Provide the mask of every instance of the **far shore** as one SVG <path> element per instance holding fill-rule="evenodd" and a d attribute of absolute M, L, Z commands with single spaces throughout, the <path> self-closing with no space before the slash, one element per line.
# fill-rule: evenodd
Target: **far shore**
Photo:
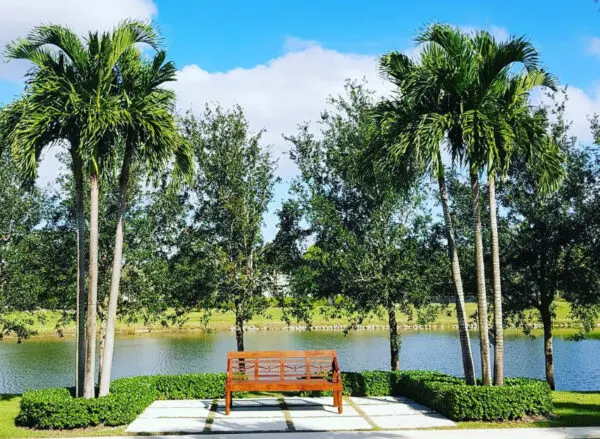
<path fill-rule="evenodd" d="M 158 336 L 195 336 L 208 333 L 234 331 L 234 319 L 232 314 L 214 311 L 207 320 L 202 312 L 191 312 L 184 324 L 168 327 L 158 324 L 145 325 L 141 322 L 119 322 L 116 329 L 119 337 L 151 335 Z M 309 330 L 314 331 L 343 332 L 348 329 L 349 321 L 343 318 L 328 319 L 326 315 L 329 309 L 325 307 L 315 308 L 312 317 L 313 321 L 310 327 L 298 321 L 288 325 L 282 320 L 282 309 L 272 306 L 261 316 L 257 316 L 245 325 L 246 332 L 271 331 L 300 332 Z M 59 312 L 43 311 L 33 315 L 35 322 L 33 326 L 37 334 L 28 340 L 68 340 L 73 338 L 75 333 L 74 323 L 57 330 L 57 323 L 60 316 Z M 420 324 L 402 314 L 398 319 L 398 330 L 402 333 L 425 331 L 458 331 L 453 304 L 443 308 L 433 323 Z M 569 337 L 580 333 L 580 323 L 570 318 L 568 303 L 558 301 L 554 330 L 556 336 Z M 377 331 L 388 331 L 388 325 L 383 316 L 372 316 L 356 327 L 350 330 L 354 332 Z M 507 321 L 505 336 L 516 336 L 524 334 L 522 329 L 513 327 Z M 591 338 L 600 338 L 600 322 L 596 322 L 596 326 L 587 336 Z M 532 336 L 542 336 L 540 323 L 532 322 L 533 327 Z M 475 304 L 467 304 L 468 315 L 472 315 L 475 310 Z M 17 337 L 7 336 L 5 341 L 15 341 Z M 477 331 L 477 325 L 473 323 L 470 330 Z"/>

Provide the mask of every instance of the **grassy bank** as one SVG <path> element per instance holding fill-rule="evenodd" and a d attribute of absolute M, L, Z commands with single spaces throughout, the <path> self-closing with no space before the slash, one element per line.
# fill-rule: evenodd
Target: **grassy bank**
<path fill-rule="evenodd" d="M 506 422 L 498 423 L 464 422 L 459 423 L 459 428 L 487 428 L 536 427 L 600 426 L 600 392 L 564 392 L 553 392 L 553 399 L 555 410 L 554 418 L 547 420 L 539 420 L 528 422 Z M 19 411 L 20 395 L 0 395 L 0 438 L 67 437 L 87 436 L 85 437 L 118 435 L 124 432 L 125 427 L 113 428 L 96 428 L 80 430 L 58 431 L 39 431 L 15 426 L 15 419 Z"/>
<path fill-rule="evenodd" d="M 214 311 L 206 324 L 201 312 L 191 312 L 188 319 L 181 327 L 166 328 L 158 324 L 146 326 L 141 322 L 132 323 L 118 322 L 116 331 L 121 334 L 132 334 L 140 332 L 169 330 L 178 331 L 196 331 L 209 330 L 214 331 L 229 330 L 234 324 L 234 316 L 232 312 L 223 313 Z M 247 327 L 278 329 L 287 326 L 282 320 L 282 309 L 277 307 L 271 307 L 262 316 L 257 316 L 247 323 Z M 45 311 L 38 314 L 44 317 L 40 320 L 36 319 L 33 326 L 40 336 L 51 336 L 56 334 L 56 327 L 60 314 L 56 312 Z M 329 309 L 325 307 L 316 307 L 313 312 L 312 317 L 313 326 L 344 326 L 348 324 L 348 319 L 338 318 L 331 319 L 327 317 Z M 455 306 L 449 305 L 443 309 L 432 324 L 437 328 L 452 329 L 456 322 Z M 569 317 L 570 309 L 568 303 L 564 302 L 557 302 L 555 327 L 573 326 L 575 322 Z M 367 325 L 388 325 L 383 315 L 370 317 L 363 324 Z M 411 326 L 418 323 L 414 320 L 409 319 L 406 315 L 398 313 L 398 323 L 402 326 Z M 63 328 L 64 334 L 68 336 L 73 335 L 75 330 L 74 324 L 70 324 Z M 476 311 L 476 304 L 468 302 L 467 307 L 468 315 L 473 315 Z M 600 335 L 600 327 L 595 332 Z"/>
<path fill-rule="evenodd" d="M 517 428 L 540 427 L 568 427 L 591 426 L 600 426 L 600 392 L 579 392 L 555 391 L 553 394 L 554 414 L 551 419 L 537 420 L 533 420 L 529 422 L 504 422 L 500 423 L 478 422 L 459 422 L 459 428 Z"/>

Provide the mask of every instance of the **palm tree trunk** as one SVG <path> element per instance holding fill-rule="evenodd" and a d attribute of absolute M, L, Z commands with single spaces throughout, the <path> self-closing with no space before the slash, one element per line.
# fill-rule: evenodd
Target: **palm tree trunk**
<path fill-rule="evenodd" d="M 545 368 L 546 380 L 551 389 L 555 391 L 555 382 L 553 360 L 553 339 L 552 316 L 551 305 L 542 304 L 540 308 L 541 320 L 542 320 L 544 336 L 544 346 Z"/>
<path fill-rule="evenodd" d="M 124 236 L 124 216 L 126 208 L 126 203 L 127 191 L 130 173 L 130 154 L 126 150 L 120 177 L 117 226 L 116 228 L 113 261 L 107 319 L 105 345 L 103 359 L 103 369 L 99 381 L 99 396 L 103 396 L 109 393 L 112 369 L 112 365 L 114 350 L 115 334 L 119 289 L 121 277 L 122 259 Z"/>
<path fill-rule="evenodd" d="M 500 269 L 499 245 L 495 188 L 495 177 L 493 173 L 489 173 L 488 177 L 488 181 L 490 216 L 491 242 L 492 269 L 493 285 L 494 307 L 494 333 L 495 337 L 494 350 L 494 385 L 501 386 L 504 384 L 504 350 L 502 300 Z"/>
<path fill-rule="evenodd" d="M 99 312 L 100 326 L 98 348 L 98 372 L 97 370 L 98 381 L 99 383 L 103 374 L 104 368 L 104 356 L 106 337 L 106 314 L 102 312 Z M 106 305 L 106 300 L 105 303 L 102 305 Z"/>
<path fill-rule="evenodd" d="M 400 351 L 396 316 L 395 303 L 388 303 L 388 318 L 389 332 L 390 342 L 391 364 L 391 370 L 394 371 L 399 370 L 399 349 Z"/>
<path fill-rule="evenodd" d="M 472 385 L 476 385 L 474 363 L 472 353 L 469 333 L 461 272 L 458 254 L 450 211 L 446 184 L 443 166 L 439 166 L 442 168 L 438 171 L 438 180 L 441 200 L 445 222 L 445 226 L 448 245 L 448 255 L 450 259 L 452 276 L 455 289 L 455 294 L 456 310 L 458 322 L 459 334 L 462 356 L 463 368 L 467 384 Z M 441 164 L 441 157 L 439 159 Z"/>
<path fill-rule="evenodd" d="M 77 247 L 77 286 L 76 309 L 76 371 L 75 390 L 77 398 L 83 396 L 83 387 L 85 372 L 85 360 L 86 356 L 85 333 L 86 305 L 85 238 L 84 197 L 83 180 L 83 173 L 81 164 L 81 160 L 76 151 L 72 155 L 74 179 L 75 183 L 76 207 Z"/>
<path fill-rule="evenodd" d="M 90 231 L 89 254 L 89 286 L 87 306 L 86 337 L 86 347 L 84 389 L 83 394 L 84 398 L 93 398 L 95 395 L 95 374 L 94 374 L 96 354 L 96 329 L 97 307 L 98 271 L 98 247 L 99 231 L 98 220 L 99 198 L 99 179 L 97 174 L 93 173 L 90 177 Z"/>
<path fill-rule="evenodd" d="M 479 180 L 477 170 L 472 169 L 470 173 L 471 186 L 472 190 L 472 205 L 473 225 L 475 245 L 476 278 L 477 288 L 478 320 L 480 335 L 480 345 L 483 385 L 491 385 L 490 358 L 487 310 L 487 302 L 485 280 L 482 234 L 482 229 L 480 213 L 480 195 Z"/>

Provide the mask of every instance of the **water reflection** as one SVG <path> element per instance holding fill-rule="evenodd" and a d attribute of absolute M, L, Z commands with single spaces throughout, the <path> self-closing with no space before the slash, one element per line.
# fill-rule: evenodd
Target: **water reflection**
<path fill-rule="evenodd" d="M 177 335 L 149 334 L 118 338 L 116 345 L 113 373 L 115 377 L 139 375 L 224 371 L 226 352 L 235 349 L 235 338 L 229 331 L 210 334 L 201 333 Z M 8 342 L 0 343 L 0 393 L 19 393 L 28 388 L 54 387 L 71 385 L 73 380 L 75 347 L 74 340 L 45 340 L 27 342 L 20 345 Z M 348 334 L 325 332 L 290 332 L 268 331 L 246 333 L 246 348 L 252 350 L 337 349 L 342 370 L 357 371 L 389 368 L 389 345 L 386 332 L 357 332 Z M 461 360 L 457 334 L 453 332 L 417 332 L 401 334 L 400 368 L 405 369 L 424 369 L 435 370 L 461 375 Z M 600 340 L 569 341 L 562 338 L 555 338 L 555 372 L 559 389 L 578 390 L 600 390 Z M 507 336 L 505 342 L 506 376 L 524 376 L 543 378 L 544 374 L 542 340 L 517 335 Z M 474 336 L 473 345 L 476 367 L 480 373 L 479 346 Z"/>

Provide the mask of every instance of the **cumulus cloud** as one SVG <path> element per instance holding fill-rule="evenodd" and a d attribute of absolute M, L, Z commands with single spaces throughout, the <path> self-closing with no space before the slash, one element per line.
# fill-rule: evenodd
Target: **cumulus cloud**
<path fill-rule="evenodd" d="M 314 42 L 287 39 L 285 45 L 288 51 L 282 56 L 251 68 L 236 68 L 228 71 L 211 73 L 194 64 L 183 67 L 178 73 L 176 82 L 171 85 L 177 94 L 179 111 L 191 110 L 201 114 L 206 102 L 213 102 L 228 107 L 239 103 L 243 108 L 253 130 L 265 129 L 264 143 L 272 146 L 273 153 L 279 160 L 279 172 L 284 178 L 295 174 L 295 168 L 287 158 L 288 146 L 281 135 L 294 133 L 299 123 L 317 120 L 325 105 L 327 97 L 342 92 L 345 78 L 366 79 L 369 87 L 378 93 L 384 93 L 390 87 L 380 78 L 374 56 L 338 52 L 324 48 Z"/>
<path fill-rule="evenodd" d="M 105 30 L 112 27 L 124 18 L 133 18 L 145 20 L 151 19 L 156 13 L 157 9 L 152 0 L 101 0 L 18 0 L 8 1 L 0 1 L 0 47 L 4 48 L 8 42 L 25 35 L 35 26 L 42 24 L 55 24 L 66 25 L 78 33 L 83 34 L 90 30 Z M 22 76 L 26 67 L 23 63 L 15 62 L 6 63 L 0 60 L 0 79 L 19 80 Z"/>

